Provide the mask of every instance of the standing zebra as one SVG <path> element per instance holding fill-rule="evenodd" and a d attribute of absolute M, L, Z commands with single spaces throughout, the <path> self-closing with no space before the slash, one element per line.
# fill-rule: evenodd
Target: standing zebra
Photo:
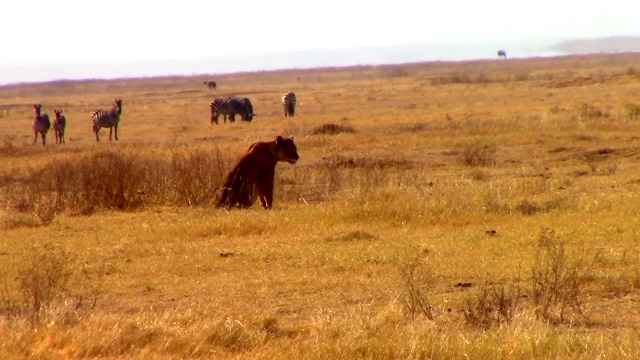
<path fill-rule="evenodd" d="M 296 96 L 294 92 L 287 92 L 283 94 L 282 99 L 282 104 L 284 108 L 284 111 L 285 117 L 289 116 L 293 117 L 295 112 L 296 100 Z"/>
<path fill-rule="evenodd" d="M 235 115 L 239 114 L 243 121 L 252 121 L 253 117 L 258 115 L 253 113 L 253 106 L 248 98 L 242 98 L 231 97 L 227 98 L 216 98 L 212 100 L 210 104 L 211 120 L 211 124 L 215 123 L 218 124 L 218 118 L 221 114 L 226 124 L 227 116 L 229 116 L 229 122 L 235 122 Z"/>
<path fill-rule="evenodd" d="M 208 81 L 204 81 L 204 85 L 207 85 L 209 89 L 216 89 L 217 85 L 215 81 L 210 80 Z"/>
<path fill-rule="evenodd" d="M 118 140 L 117 130 L 120 117 L 122 110 L 122 99 L 115 99 L 115 104 L 113 108 L 109 111 L 101 110 L 97 110 L 93 112 L 92 117 L 93 126 L 93 130 L 96 136 L 96 140 L 100 142 L 99 138 L 98 133 L 101 128 L 110 128 L 110 142 L 112 139 L 112 133 L 115 128 L 115 140 Z"/>
<path fill-rule="evenodd" d="M 498 50 L 497 54 L 499 58 L 502 58 L 506 59 L 507 57 L 506 51 L 504 50 Z"/>
<path fill-rule="evenodd" d="M 46 144 L 46 135 L 51 125 L 49 117 L 47 114 L 41 114 L 41 104 L 34 104 L 35 117 L 33 123 L 34 139 L 33 144 L 35 144 L 39 133 L 41 136 L 43 146 Z"/>
<path fill-rule="evenodd" d="M 54 110 L 55 114 L 55 118 L 53 126 L 56 138 L 56 144 L 61 143 L 59 144 L 63 144 L 65 143 L 64 136 L 64 132 L 66 124 L 66 120 L 65 116 L 62 115 L 62 109 L 58 110 L 56 110 L 58 109 Z"/>

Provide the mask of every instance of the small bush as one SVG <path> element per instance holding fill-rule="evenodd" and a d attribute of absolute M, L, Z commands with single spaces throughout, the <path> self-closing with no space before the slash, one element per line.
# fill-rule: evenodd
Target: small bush
<path fill-rule="evenodd" d="M 325 124 L 315 128 L 311 132 L 312 135 L 334 135 L 342 133 L 355 133 L 355 129 L 351 126 L 341 125 L 333 123 Z"/>
<path fill-rule="evenodd" d="M 606 115 L 603 111 L 596 107 L 592 105 L 584 103 L 581 107 L 579 114 L 580 118 L 585 120 L 588 119 L 594 119 L 602 117 L 605 117 Z"/>
<path fill-rule="evenodd" d="M 89 264 L 80 265 L 75 256 L 55 245 L 48 244 L 40 248 L 35 248 L 29 261 L 16 266 L 15 275 L 4 274 L 5 281 L 0 289 L 0 303 L 1 309 L 10 320 L 22 315 L 35 325 L 45 319 L 56 318 L 56 321 L 69 321 L 77 316 L 78 312 L 82 310 L 86 311 L 95 308 L 99 297 L 102 293 L 102 281 L 104 273 L 101 268 L 95 269 Z M 15 279 L 14 283 L 7 282 L 8 278 Z"/>
<path fill-rule="evenodd" d="M 213 156 L 203 150 L 199 150 L 188 152 L 177 152 L 172 155 L 170 177 L 171 183 L 171 187 L 176 193 L 178 202 L 184 204 L 192 206 L 195 205 L 207 204 L 215 201 L 218 189 L 220 188 L 229 169 L 228 162 L 224 160 L 221 153 L 218 148 Z"/>
<path fill-rule="evenodd" d="M 624 116 L 630 120 L 634 121 L 640 119 L 640 106 L 633 103 L 626 103 L 623 108 L 623 112 Z"/>
<path fill-rule="evenodd" d="M 547 200 L 539 201 L 535 201 L 524 199 L 517 203 L 515 207 L 516 211 L 521 213 L 524 215 L 533 215 L 539 213 L 546 213 L 560 208 L 566 203 L 567 199 L 563 197 L 554 197 Z"/>
<path fill-rule="evenodd" d="M 490 145 L 477 144 L 465 148 L 462 152 L 462 160 L 463 164 L 470 166 L 484 166 L 495 165 L 497 161 L 496 159 L 497 147 Z"/>
<path fill-rule="evenodd" d="M 420 258 L 400 266 L 400 276 L 401 286 L 403 294 L 402 298 L 402 302 L 404 306 L 405 313 L 414 320 L 418 315 L 423 314 L 430 320 L 434 320 L 434 316 L 431 304 L 428 297 L 429 292 L 432 285 L 432 277 L 429 273 Z"/>
<path fill-rule="evenodd" d="M 553 231 L 546 229 L 541 232 L 538 244 L 538 248 L 532 270 L 532 296 L 536 309 L 536 315 L 540 318 L 562 323 L 568 320 L 567 316 L 574 315 L 584 316 L 582 305 L 581 291 L 582 283 L 585 278 L 580 261 L 570 262 L 565 252 L 564 244 L 556 239 Z"/>
<path fill-rule="evenodd" d="M 484 285 L 475 296 L 467 298 L 466 302 L 466 306 L 463 310 L 466 322 L 470 325 L 486 329 L 506 323 L 510 323 L 513 319 L 518 307 L 520 296 L 520 290 L 519 286 L 514 290 L 507 290 L 504 285 Z"/>

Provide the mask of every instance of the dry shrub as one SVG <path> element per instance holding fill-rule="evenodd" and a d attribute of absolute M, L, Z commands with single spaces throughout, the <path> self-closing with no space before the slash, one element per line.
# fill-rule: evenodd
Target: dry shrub
<path fill-rule="evenodd" d="M 508 289 L 503 285 L 483 285 L 480 289 L 475 297 L 471 296 L 467 298 L 465 307 L 463 310 L 466 322 L 470 325 L 486 329 L 506 323 L 510 323 L 513 319 L 516 313 L 518 307 L 520 296 L 520 288 L 518 285 L 515 290 Z"/>
<path fill-rule="evenodd" d="M 564 197 L 557 196 L 550 199 L 535 201 L 526 199 L 522 200 L 515 205 L 515 209 L 516 211 L 525 215 L 533 215 L 539 213 L 545 213 L 553 211 L 562 208 L 568 200 Z"/>
<path fill-rule="evenodd" d="M 199 205 L 212 203 L 215 200 L 217 191 L 221 187 L 229 167 L 229 161 L 224 159 L 219 149 L 216 149 L 213 155 L 204 150 L 186 151 L 177 152 L 173 153 L 171 160 L 170 183 L 170 187 L 176 194 L 178 203 L 189 205 Z"/>
<path fill-rule="evenodd" d="M 489 172 L 481 170 L 476 170 L 469 173 L 468 177 L 474 180 L 479 181 L 483 181 L 490 180 L 493 176 L 493 174 Z"/>
<path fill-rule="evenodd" d="M 328 124 L 324 124 L 315 128 L 311 130 L 311 135 L 334 135 L 344 133 L 355 133 L 355 129 L 351 126 L 343 125 L 332 123 Z"/>
<path fill-rule="evenodd" d="M 532 298 L 536 308 L 536 316 L 554 322 L 564 323 L 570 317 L 578 315 L 584 317 L 582 305 L 582 285 L 586 278 L 584 269 L 580 261 L 571 262 L 566 255 L 564 243 L 556 239 L 554 230 L 544 229 L 540 235 L 534 263 L 532 269 Z"/>
<path fill-rule="evenodd" d="M 400 277 L 400 285 L 402 294 L 401 298 L 404 309 L 406 315 L 411 317 L 413 321 L 417 316 L 422 314 L 430 320 L 434 320 L 433 309 L 429 299 L 429 294 L 433 286 L 433 277 L 422 259 L 417 258 L 407 263 L 403 264 L 399 267 Z"/>
<path fill-rule="evenodd" d="M 10 208 L 23 212 L 34 211 L 44 225 L 51 222 L 56 212 L 67 209 L 73 213 L 88 215 L 99 209 L 110 209 L 129 210 L 152 204 L 179 204 L 194 205 L 207 204 L 215 199 L 216 192 L 223 180 L 228 163 L 217 150 L 212 155 L 202 149 L 189 151 L 177 151 L 168 159 L 152 155 L 140 155 L 119 151 L 104 151 L 74 159 L 54 160 L 37 169 L 30 169 L 24 179 L 12 183 L 7 186 L 3 201 Z"/>
<path fill-rule="evenodd" d="M 488 166 L 497 164 L 496 156 L 497 150 L 496 146 L 492 145 L 476 143 L 476 144 L 467 147 L 461 152 L 462 160 L 463 164 L 470 166 Z"/>
<path fill-rule="evenodd" d="M 28 319 L 31 323 L 36 324 L 46 319 L 52 319 L 57 322 L 69 322 L 77 319 L 79 315 L 95 308 L 98 300 L 102 293 L 102 288 L 104 272 L 102 268 L 78 261 L 76 256 L 53 244 L 47 244 L 41 247 L 35 247 L 28 261 L 16 265 L 14 275 L 3 274 L 5 281 L 0 289 L 0 302 L 1 309 L 10 321 L 21 316 Z M 11 284 L 6 279 L 15 279 Z"/>
<path fill-rule="evenodd" d="M 624 116 L 630 120 L 634 121 L 640 119 L 640 106 L 633 103 L 626 103 L 623 108 L 623 112 Z"/>
<path fill-rule="evenodd" d="M 52 193 L 58 208 L 65 208 L 84 214 L 91 214 L 98 208 L 132 209 L 141 205 L 141 195 L 145 186 L 150 180 L 144 170 L 152 164 L 139 156 L 113 151 L 106 151 L 73 160 L 50 162 L 41 169 L 30 174 L 27 184 L 27 191 L 40 194 Z"/>
<path fill-rule="evenodd" d="M 579 117 L 584 120 L 590 119 L 594 119 L 608 116 L 607 114 L 598 108 L 592 105 L 584 103 L 581 107 L 579 111 Z"/>
<path fill-rule="evenodd" d="M 620 160 L 607 161 L 587 160 L 589 168 L 591 169 L 592 174 L 597 175 L 613 175 L 617 173 L 619 169 L 620 165 Z"/>
<path fill-rule="evenodd" d="M 259 332 L 244 324 L 237 320 L 228 317 L 225 321 L 220 323 L 212 329 L 206 338 L 205 342 L 215 346 L 223 347 L 233 351 L 243 352 L 251 349 L 257 346 L 264 341 L 264 338 L 260 336 Z"/>
<path fill-rule="evenodd" d="M 327 238 L 327 241 L 347 242 L 354 241 L 366 241 L 375 240 L 379 238 L 378 236 L 361 230 L 353 231 L 347 233 L 343 233 L 338 235 L 331 236 Z"/>

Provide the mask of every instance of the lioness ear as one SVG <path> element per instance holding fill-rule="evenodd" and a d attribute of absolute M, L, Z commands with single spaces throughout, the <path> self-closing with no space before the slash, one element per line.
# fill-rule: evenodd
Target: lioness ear
<path fill-rule="evenodd" d="M 283 137 L 281 136 L 277 136 L 276 140 L 276 144 L 279 145 L 284 141 Z"/>

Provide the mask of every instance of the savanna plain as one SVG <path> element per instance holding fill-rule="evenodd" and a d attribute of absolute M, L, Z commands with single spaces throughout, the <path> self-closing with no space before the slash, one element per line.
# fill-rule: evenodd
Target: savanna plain
<path fill-rule="evenodd" d="M 640 359 L 640 53 L 294 70 L 201 76 L 72 81 L 0 86 L 0 353 L 3 358 L 90 358 L 405 359 Z M 295 164 L 277 164 L 273 209 L 219 209 L 213 205 L 225 175 L 253 142 L 273 140 L 278 135 L 294 138 L 301 159 Z M 209 103 L 214 97 L 250 97 L 257 115 L 252 122 L 210 124 Z M 45 146 L 32 140 L 33 107 L 38 102 L 50 117 L 59 108 L 67 118 L 66 145 L 57 145 L 51 129 Z M 110 108 L 115 98 L 124 99 L 117 141 L 109 141 L 108 129 L 102 129 L 97 143 L 91 127 L 91 111 Z M 295 91 L 298 101 L 295 117 L 286 117 L 279 101 L 284 91 Z M 215 90 L 202 84 L 210 79 L 219 83 Z"/>

